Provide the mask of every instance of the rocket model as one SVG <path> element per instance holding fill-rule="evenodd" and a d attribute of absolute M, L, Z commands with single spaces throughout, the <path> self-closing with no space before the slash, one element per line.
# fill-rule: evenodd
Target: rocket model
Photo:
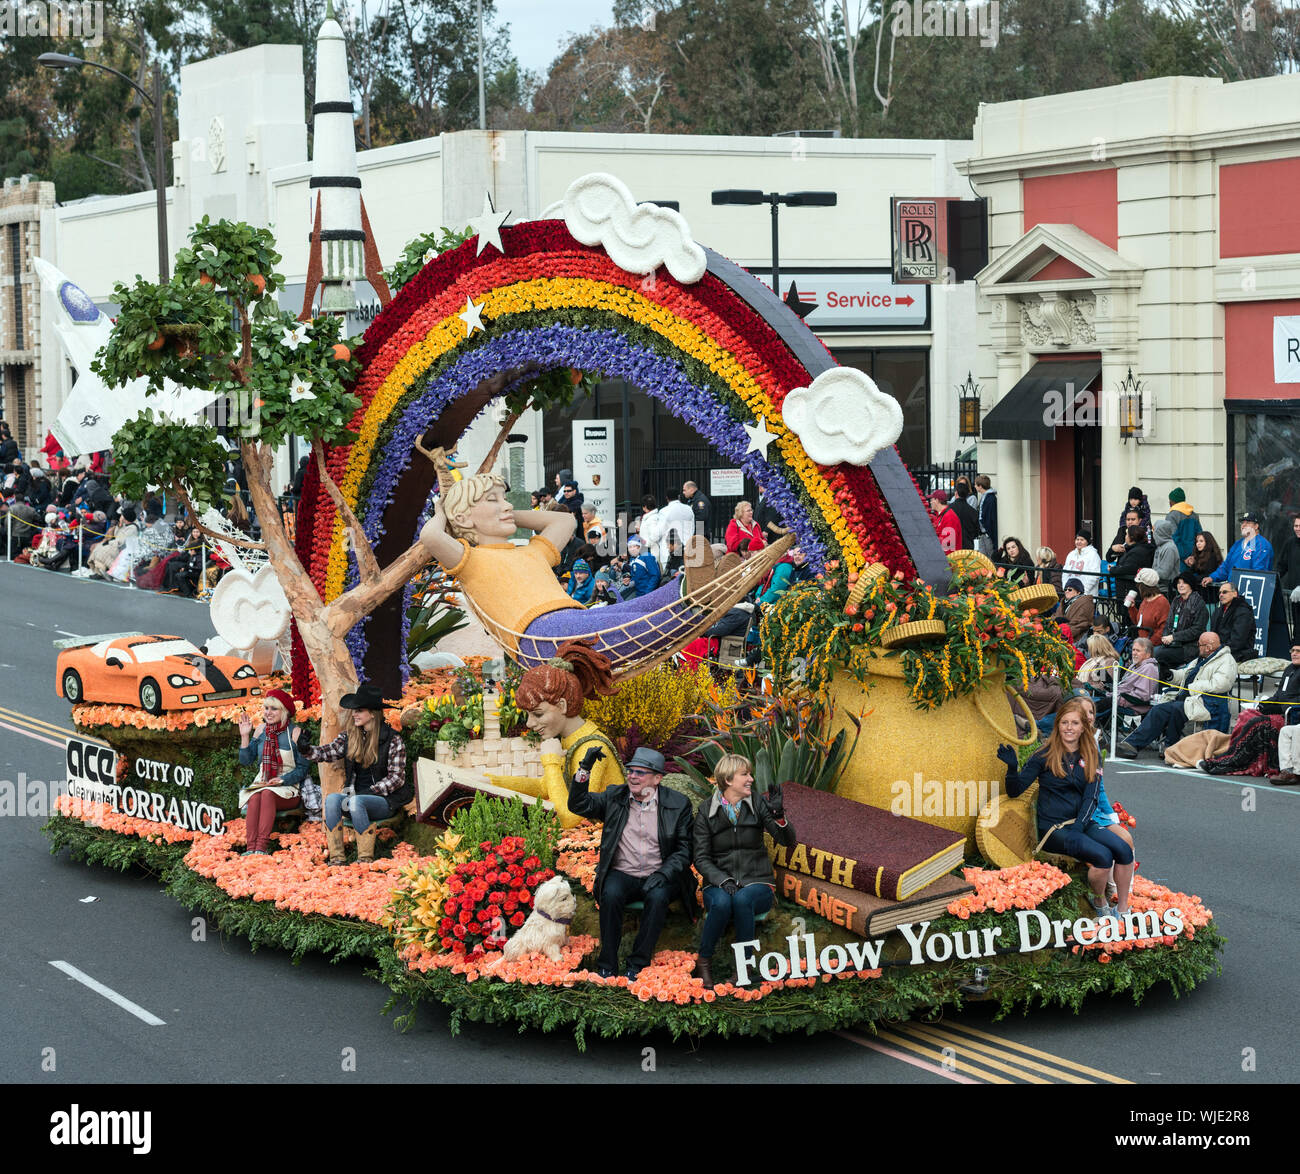
<path fill-rule="evenodd" d="M 315 196 L 314 219 L 301 320 L 310 319 L 313 301 L 319 289 L 321 313 L 345 314 L 355 306 L 354 282 L 363 275 L 375 289 L 382 307 L 392 298 L 381 274 L 381 267 L 361 195 L 361 182 L 357 169 L 351 96 L 343 31 L 335 18 L 332 3 L 327 4 L 326 18 L 318 33 L 315 100 L 313 106 L 313 163 L 310 187 Z"/>
<path fill-rule="evenodd" d="M 79 375 L 51 430 L 66 456 L 73 457 L 110 448 L 112 436 L 122 425 L 147 407 L 175 419 L 186 420 L 198 417 L 217 396 L 203 389 L 187 389 L 168 380 L 161 392 L 148 395 L 148 381 L 140 377 L 121 387 L 110 388 L 90 368 L 91 359 L 109 340 L 113 324 L 82 289 L 76 285 L 62 272 L 43 258 L 33 258 L 33 267 L 48 295 L 53 309 L 52 324 L 68 359 Z"/>

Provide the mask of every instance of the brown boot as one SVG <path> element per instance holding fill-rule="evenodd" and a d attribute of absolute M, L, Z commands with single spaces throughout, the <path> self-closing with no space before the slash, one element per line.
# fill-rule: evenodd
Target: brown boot
<path fill-rule="evenodd" d="M 698 534 L 692 536 L 687 542 L 684 549 L 685 579 L 685 595 L 692 595 L 712 581 L 715 576 L 714 557 L 711 546 L 704 536 Z"/>
<path fill-rule="evenodd" d="M 691 977 L 701 979 L 704 990 L 713 990 L 715 985 L 711 970 L 711 960 L 697 956 L 697 961 Z"/>
<path fill-rule="evenodd" d="M 1282 771 L 1281 773 L 1269 777 L 1269 782 L 1273 785 L 1284 786 L 1295 785 L 1300 782 L 1300 775 L 1289 771 Z"/>
<path fill-rule="evenodd" d="M 377 831 L 372 825 L 371 829 L 365 832 L 358 832 L 356 836 L 357 840 L 357 863 L 373 862 L 375 858 L 375 847 Z"/>
<path fill-rule="evenodd" d="M 346 865 L 345 844 L 345 831 L 341 821 L 334 829 L 326 829 L 326 835 L 328 851 L 328 865 Z"/>

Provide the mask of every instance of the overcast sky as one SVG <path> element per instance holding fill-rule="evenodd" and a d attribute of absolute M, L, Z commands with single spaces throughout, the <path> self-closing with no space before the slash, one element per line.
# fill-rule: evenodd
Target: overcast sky
<path fill-rule="evenodd" d="M 512 50 L 522 67 L 544 75 L 558 52 L 561 42 L 567 39 L 567 34 L 586 31 L 595 25 L 609 25 L 612 18 L 612 0 L 495 0 L 498 19 L 510 25 Z"/>

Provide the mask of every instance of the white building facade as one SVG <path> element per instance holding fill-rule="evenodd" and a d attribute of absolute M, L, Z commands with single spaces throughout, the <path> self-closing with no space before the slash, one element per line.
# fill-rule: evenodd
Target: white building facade
<path fill-rule="evenodd" d="M 957 165 L 990 204 L 990 263 L 978 278 L 979 377 L 985 411 L 978 459 L 999 490 L 1000 530 L 1034 546 L 1044 542 L 1061 555 L 1070 548 L 1076 526 L 1087 525 L 1102 552 L 1114 536 L 1130 486 L 1144 489 L 1157 519 L 1168 509 L 1168 491 L 1178 486 L 1225 549 L 1237 536 L 1236 517 L 1248 510 L 1259 513 L 1276 548 L 1300 507 L 1296 464 L 1300 425 L 1300 75 L 1225 84 L 1216 79 L 1169 78 L 980 108 L 970 157 Z M 1124 405 L 1119 393 L 1130 372 L 1141 387 L 1137 400 Z M 1119 423 L 1128 406 L 1139 434 L 1126 439 Z"/>

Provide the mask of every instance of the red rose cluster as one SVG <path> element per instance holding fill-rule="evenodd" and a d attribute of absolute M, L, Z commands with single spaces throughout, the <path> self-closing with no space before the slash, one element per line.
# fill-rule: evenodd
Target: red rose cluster
<path fill-rule="evenodd" d="M 485 954 L 484 943 L 492 939 L 499 942 L 506 936 L 506 927 L 521 927 L 533 905 L 533 895 L 537 888 L 555 875 L 553 870 L 540 867 L 541 862 L 536 855 L 525 855 L 525 840 L 521 837 L 507 837 L 497 844 L 485 842 L 479 846 L 486 854 L 485 859 L 459 864 L 447 881 L 448 896 L 443 907 L 444 915 L 439 925 L 442 949 L 475 959 Z"/>

